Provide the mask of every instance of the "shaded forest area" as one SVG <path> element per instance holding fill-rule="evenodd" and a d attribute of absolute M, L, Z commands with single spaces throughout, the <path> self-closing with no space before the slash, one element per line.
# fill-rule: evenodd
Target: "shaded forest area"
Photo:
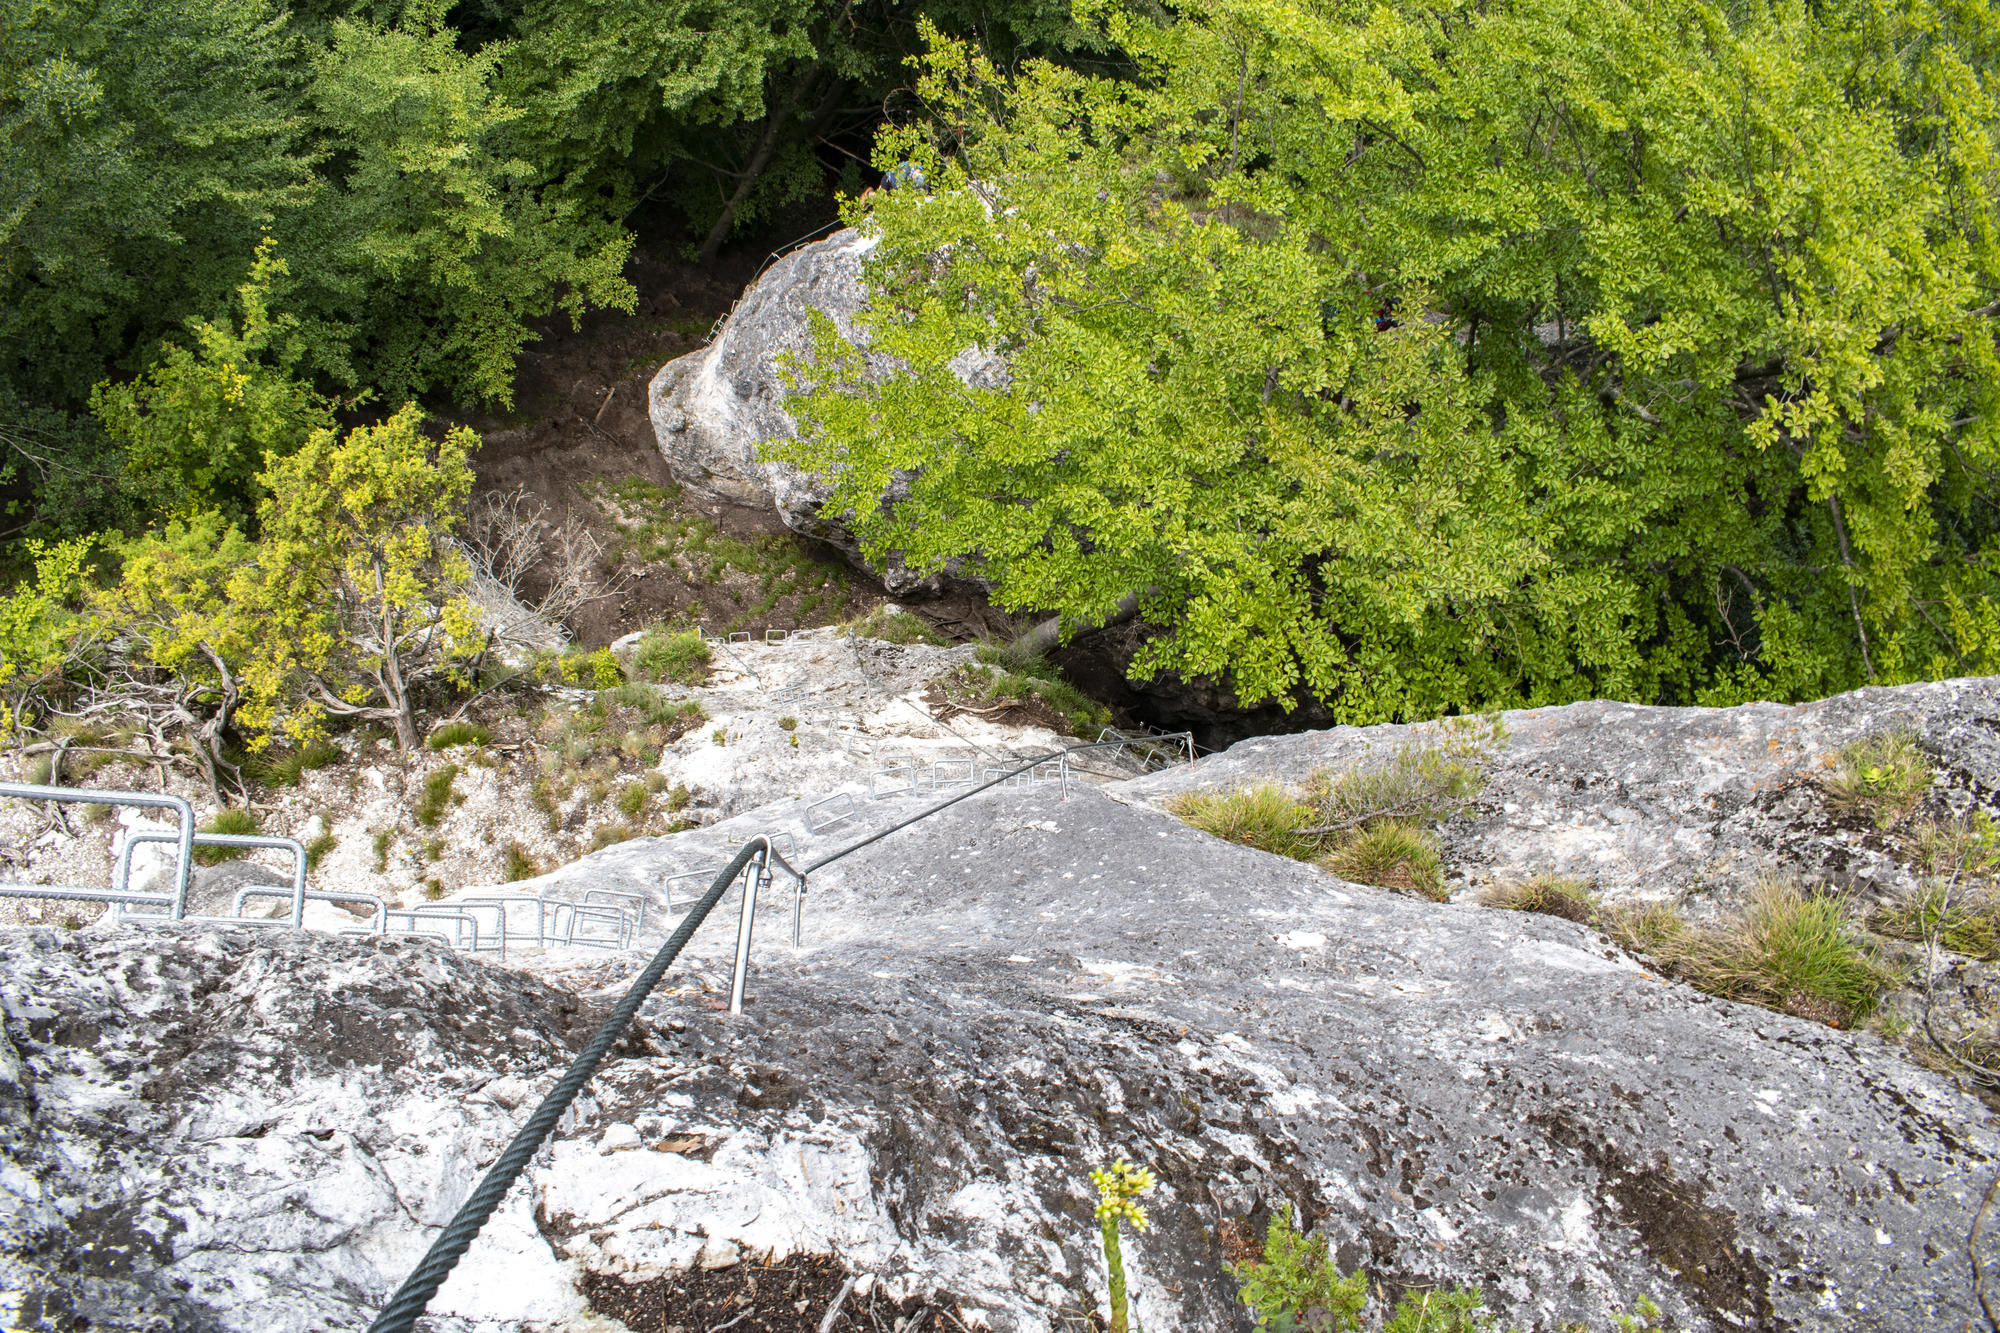
<path fill-rule="evenodd" d="M 0 14 L 0 479 L 8 505 L 0 533 L 19 563 L 20 541 L 140 527 L 212 506 L 252 523 L 263 452 L 288 452 L 302 436 L 301 395 L 313 395 L 340 421 L 378 420 L 406 401 L 507 415 L 515 408 L 516 362 L 550 315 L 571 322 L 593 309 L 633 309 L 633 248 L 710 269 L 726 247 L 765 250 L 833 219 L 833 192 L 857 193 L 878 178 L 868 161 L 877 125 L 915 112 L 909 95 L 920 17 L 1016 60 L 1032 52 L 1088 54 L 1093 45 L 1062 5 L 751 0 L 747 3 L 305 3 L 288 10 L 262 0 L 106 0 L 53 6 L 7 0 Z M 233 406 L 263 390 L 263 419 L 205 432 L 187 395 L 220 394 Z"/>

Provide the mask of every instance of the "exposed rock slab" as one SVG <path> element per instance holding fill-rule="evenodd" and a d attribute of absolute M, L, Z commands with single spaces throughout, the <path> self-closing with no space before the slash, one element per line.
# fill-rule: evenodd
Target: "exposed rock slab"
<path fill-rule="evenodd" d="M 1468 813 L 1444 829 L 1446 861 L 1462 885 L 1529 878 L 1546 871 L 1586 878 L 1609 896 L 1737 899 L 1760 876 L 1776 870 L 1873 894 L 1910 887 L 1910 876 L 1868 821 L 1829 814 L 1817 782 L 1841 747 L 1866 734 L 1903 730 L 1916 735 L 1940 771 L 1933 799 L 1942 807 L 1990 806 L 2000 792 L 2000 677 L 1858 691 L 1796 706 L 1761 703 L 1726 709 L 1644 707 L 1603 701 L 1506 713 L 1508 739 L 1487 767 L 1487 783 Z M 1138 780 L 1127 791 L 1157 804 L 1192 790 L 1221 791 L 1268 781 L 1299 787 L 1317 768 L 1344 769 L 1384 763 L 1402 746 L 1423 742 L 1427 727 L 1378 726 L 1256 738 L 1189 766 Z"/>
<path fill-rule="evenodd" d="M 1224 1221 L 1255 1226 L 1287 1200 L 1386 1285 L 1475 1282 L 1507 1322 L 1545 1329 L 1650 1295 L 1689 1329 L 1907 1330 L 1953 1327 L 1973 1315 L 1963 1241 L 1998 1147 L 1985 1112 L 1874 1040 L 1707 998 L 1649 975 L 1586 929 L 1542 918 L 1405 899 L 1209 838 L 1110 789 L 992 791 L 815 875 L 803 950 L 783 944 L 788 905 L 776 894 L 761 925 L 749 1015 L 734 1020 L 703 1001 L 730 948 L 727 923 L 713 922 L 474 1254 L 475 1269 L 440 1302 L 450 1330 L 585 1327 L 575 1294 L 586 1270 L 639 1280 L 753 1253 L 829 1252 L 906 1290 L 943 1290 L 973 1326 L 1034 1331 L 1099 1298 L 1087 1171 L 1120 1154 L 1156 1167 L 1155 1228 L 1133 1246 L 1138 1313 L 1153 1333 L 1248 1328 L 1220 1262 Z M 360 1328 L 550 1076 L 586 1017 L 574 993 L 424 945 L 190 930 L 148 933 L 20 931 L 0 943 L 13 1069 L 5 1102 L 4 1288 L 29 1302 L 91 1310 L 100 1328 Z"/>

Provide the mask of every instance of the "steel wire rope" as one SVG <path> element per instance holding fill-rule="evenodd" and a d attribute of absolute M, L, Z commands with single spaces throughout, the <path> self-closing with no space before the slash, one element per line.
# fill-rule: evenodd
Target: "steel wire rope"
<path fill-rule="evenodd" d="M 773 848 L 768 837 L 762 835 L 746 844 L 723 870 L 689 912 L 492 1166 L 370 1326 L 368 1333 L 408 1333 L 507 1193 L 696 930 L 753 858 L 760 858 L 754 873 L 765 874 L 773 864 L 796 877 L 801 877 Z"/>
<path fill-rule="evenodd" d="M 756 835 L 718 874 L 708 891 L 690 909 L 660 950 L 513 1139 L 368 1329 L 368 1333 L 408 1333 L 498 1205 L 694 933 L 754 856 L 763 855 L 755 873 L 766 873 L 773 865 L 798 880 L 802 891 L 810 874 L 950 807 L 1039 766 L 1077 753 L 1131 744 L 1124 738 L 1056 749 L 1018 763 L 1015 767 L 799 869 L 793 868 L 774 848 L 769 835 Z"/>

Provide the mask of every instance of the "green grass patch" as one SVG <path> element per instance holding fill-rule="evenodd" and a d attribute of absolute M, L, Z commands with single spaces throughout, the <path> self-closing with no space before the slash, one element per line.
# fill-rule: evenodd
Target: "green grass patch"
<path fill-rule="evenodd" d="M 695 628 L 667 628 L 656 625 L 646 631 L 633 653 L 634 672 L 648 680 L 698 686 L 706 681 L 711 660 L 711 651 L 700 630 Z"/>
<path fill-rule="evenodd" d="M 211 820 L 199 827 L 200 832 L 239 836 L 257 835 L 261 832 L 261 821 L 255 813 L 245 809 L 231 807 L 220 810 Z M 194 858 L 199 865 L 212 866 L 247 855 L 247 849 L 224 847 L 195 847 Z"/>
<path fill-rule="evenodd" d="M 1191 826 L 1218 837 L 1274 854 L 1309 861 L 1319 852 L 1316 843 L 1297 837 L 1296 830 L 1308 811 L 1280 787 L 1266 784 L 1219 794 L 1191 792 L 1168 803 L 1168 809 Z"/>
<path fill-rule="evenodd" d="M 620 813 L 629 818 L 637 818 L 645 807 L 648 796 L 647 788 L 643 782 L 633 782 L 625 785 L 618 790 L 615 804 Z"/>
<path fill-rule="evenodd" d="M 1915 809 L 1931 785 L 1934 771 L 1913 737 L 1900 731 L 1866 736 L 1848 745 L 1836 754 L 1831 770 L 1818 781 L 1829 808 L 1841 813 L 1869 818 L 1880 828 L 1892 827 Z"/>
<path fill-rule="evenodd" d="M 541 873 L 540 865 L 532 855 L 516 841 L 509 841 L 503 849 L 503 882 L 510 883 L 533 878 Z"/>
<path fill-rule="evenodd" d="M 432 751 L 441 751 L 462 746 L 483 746 L 491 741 L 491 731 L 485 726 L 461 720 L 447 723 L 433 731 L 426 743 Z"/>
<path fill-rule="evenodd" d="M 385 830 L 376 833 L 372 838 L 373 868 L 378 874 L 387 871 L 388 854 L 393 838 L 393 831 Z"/>
<path fill-rule="evenodd" d="M 620 820 L 598 826 L 593 832 L 590 842 L 590 850 L 594 851 L 626 841 L 638 836 L 637 831 Z"/>
<path fill-rule="evenodd" d="M 1413 893 L 1437 901 L 1445 900 L 1441 859 L 1436 838 L 1426 830 L 1394 820 L 1382 820 L 1351 835 L 1324 858 L 1324 863 L 1335 873 L 1352 882 Z"/>
<path fill-rule="evenodd" d="M 322 833 L 305 843 L 306 863 L 308 871 L 316 870 L 324 860 L 338 845 L 338 838 L 329 830 Z"/>
<path fill-rule="evenodd" d="M 454 802 L 454 783 L 460 771 L 456 765 L 447 765 L 426 776 L 413 814 L 419 824 L 427 828 L 434 828 L 440 823 Z"/>
<path fill-rule="evenodd" d="M 949 640 L 917 615 L 900 609 L 892 610 L 887 606 L 880 606 L 848 626 L 856 636 L 902 645 L 921 644 L 942 647 L 949 646 Z"/>
<path fill-rule="evenodd" d="M 338 763 L 344 756 L 344 751 L 331 741 L 316 739 L 296 747 L 273 747 L 261 753 L 250 756 L 243 764 L 244 775 L 251 780 L 268 787 L 296 787 L 301 781 L 305 772 L 322 769 Z"/>
<path fill-rule="evenodd" d="M 1744 914 L 1733 921 L 1692 926 L 1671 906 L 1655 905 L 1631 911 L 1602 913 L 1600 923 L 1609 935 L 1632 950 L 1649 955 L 1663 970 L 1705 992 L 1840 1027 L 1850 1027 L 1872 1014 L 1897 977 L 1867 943 L 1854 912 L 1844 899 L 1828 894 L 1809 893 L 1791 881 L 1771 880 L 1757 887 Z"/>

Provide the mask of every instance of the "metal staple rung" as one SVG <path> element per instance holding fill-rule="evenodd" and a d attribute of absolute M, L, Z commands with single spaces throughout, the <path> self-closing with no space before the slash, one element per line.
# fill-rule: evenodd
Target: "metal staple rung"
<path fill-rule="evenodd" d="M 914 768 L 909 765 L 895 765 L 871 773 L 869 796 L 873 798 L 911 793 L 919 790 Z M 885 779 L 893 779 L 899 776 L 903 779 L 903 785 L 884 788 L 882 784 Z"/>
<path fill-rule="evenodd" d="M 851 794 L 842 792 L 807 806 L 803 814 L 807 832 L 816 835 L 823 833 L 844 822 L 859 817 L 860 811 Z"/>

